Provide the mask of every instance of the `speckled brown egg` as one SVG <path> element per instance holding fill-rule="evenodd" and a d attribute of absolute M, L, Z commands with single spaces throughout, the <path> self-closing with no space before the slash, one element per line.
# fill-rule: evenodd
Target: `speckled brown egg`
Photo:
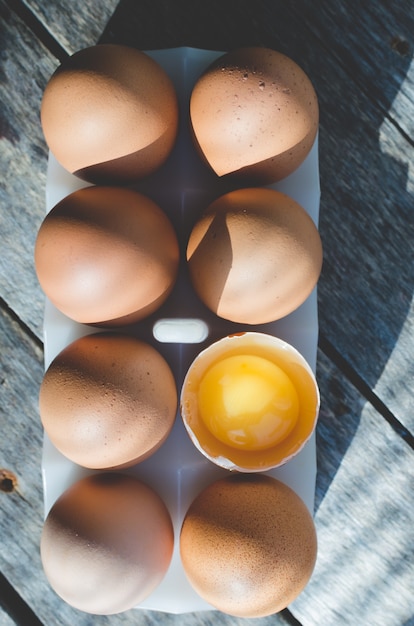
<path fill-rule="evenodd" d="M 301 206 L 286 194 L 267 188 L 247 188 L 230 192 L 213 201 L 195 224 L 190 235 L 187 248 L 187 258 L 191 280 L 196 292 L 205 305 L 220 317 L 244 324 L 259 324 L 273 321 L 289 314 L 304 302 L 316 285 L 322 267 L 322 243 L 317 229 L 311 218 Z"/>
<path fill-rule="evenodd" d="M 278 612 L 288 606 L 302 591 L 310 579 L 316 561 L 317 541 L 313 520 L 305 504 L 293 490 L 281 482 L 266 475 L 236 475 L 216 481 L 199 494 L 190 506 L 183 522 L 180 538 L 180 550 L 183 566 L 190 583 L 200 596 L 214 607 L 230 615 L 249 618 L 262 617 Z"/>
<path fill-rule="evenodd" d="M 134 477 L 115 473 L 101 473 L 82 479 L 67 489 L 54 504 L 47 517 L 42 531 L 40 551 L 44 570 L 51 587 L 65 602 L 79 610 L 98 615 L 106 615 L 123 612 L 132 608 L 145 600 L 161 582 L 167 572 L 172 556 L 174 538 L 171 518 L 164 503 L 155 491 Z"/>
<path fill-rule="evenodd" d="M 268 184 L 284 178 L 295 170 L 307 156 L 316 138 L 319 120 L 319 111 L 317 97 L 311 82 L 305 73 L 292 59 L 272 49 L 257 47 L 246 47 L 231 51 L 214 61 L 200 77 L 193 88 L 190 104 L 190 116 L 196 142 L 205 159 L 219 176 L 236 175 L 255 184 Z"/>
<path fill-rule="evenodd" d="M 68 317 L 80 323 L 107 325 L 118 325 L 130 323 L 143 318 L 158 309 L 171 293 L 178 273 L 179 249 L 176 233 L 170 221 L 162 209 L 148 197 L 131 189 L 93 186 L 72 193 L 59 202 L 46 216 L 38 232 L 35 247 L 35 267 L 41 287 L 53 304 Z"/>
<path fill-rule="evenodd" d="M 42 424 L 51 441 L 59 451 L 72 461 L 87 468 L 100 469 L 127 467 L 143 460 L 155 452 L 167 438 L 174 424 L 178 402 L 176 384 L 169 365 L 159 352 L 149 344 L 129 336 L 113 333 L 97 333 L 77 339 L 60 352 L 49 365 L 40 387 L 39 398 L 39 408 Z"/>
<path fill-rule="evenodd" d="M 52 153 L 65 169 L 90 182 L 123 184 L 148 176 L 158 169 L 165 161 L 173 148 L 178 130 L 178 101 L 172 81 L 160 65 L 144 52 L 122 45 L 100 44 L 80 50 L 64 61 L 51 77 L 45 89 L 41 105 L 41 123 L 46 141 Z"/>

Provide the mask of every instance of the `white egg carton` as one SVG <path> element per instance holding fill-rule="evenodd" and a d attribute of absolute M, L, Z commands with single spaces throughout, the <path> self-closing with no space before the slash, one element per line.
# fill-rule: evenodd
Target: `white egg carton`
<path fill-rule="evenodd" d="M 165 305 L 149 318 L 134 326 L 134 333 L 151 343 L 165 356 L 176 376 L 179 391 L 188 366 L 199 351 L 216 339 L 238 330 L 257 330 L 277 336 L 295 346 L 315 371 L 318 333 L 317 301 L 316 288 L 302 306 L 285 318 L 266 325 L 244 327 L 221 320 L 207 311 L 194 295 L 182 266 L 175 290 Z M 194 149 L 189 131 L 188 112 L 190 93 L 197 78 L 207 65 L 223 53 L 190 48 L 177 48 L 148 52 L 167 72 L 175 84 L 181 107 L 181 125 L 177 143 L 171 156 L 163 168 L 152 177 L 140 183 L 136 188 L 154 199 L 169 216 L 175 226 L 183 251 L 191 227 L 197 216 L 212 200 L 226 191 L 222 183 L 201 161 Z M 227 473 L 205 459 L 192 445 L 178 413 L 175 425 L 167 441 L 152 457 L 128 470 L 154 488 L 164 500 L 171 514 L 175 533 L 175 547 L 170 567 L 161 584 L 137 609 L 151 609 L 175 614 L 212 609 L 190 586 L 182 568 L 179 552 L 179 533 L 184 516 L 193 498 L 208 484 Z M 94 472 L 74 464 L 57 451 L 45 433 L 42 463 L 45 516 L 61 493 L 78 479 Z M 320 195 L 317 139 L 305 162 L 290 176 L 270 187 L 284 192 L 301 204 L 318 225 Z M 286 465 L 266 473 L 280 479 L 294 489 L 313 514 L 316 473 L 316 447 L 314 434 L 302 451 Z M 76 323 L 62 314 L 46 299 L 44 325 L 45 369 L 64 347 L 77 338 L 100 329 Z M 88 184 L 64 170 L 50 154 L 47 174 L 46 197 L 47 212 L 65 196 Z"/>

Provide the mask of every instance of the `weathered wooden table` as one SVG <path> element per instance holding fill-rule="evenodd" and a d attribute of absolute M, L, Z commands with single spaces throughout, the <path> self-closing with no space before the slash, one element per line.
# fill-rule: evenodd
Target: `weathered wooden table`
<path fill-rule="evenodd" d="M 356 3 L 348 0 L 282 2 L 278 0 L 127 0 L 90 3 L 31 0 L 0 0 L 0 203 L 1 243 L 0 266 L 0 488 L 0 624 L 88 625 L 149 624 L 301 624 L 305 626 L 414 626 L 414 260 L 414 5 L 404 0 Z M 42 434 L 37 405 L 38 389 L 43 373 L 42 331 L 43 299 L 33 268 L 33 244 L 44 213 L 47 152 L 39 124 L 39 105 L 46 82 L 63 57 L 98 40 L 128 44 L 144 50 L 180 46 L 225 50 L 241 45 L 267 45 L 288 54 L 304 68 L 316 87 L 321 107 L 320 141 L 321 199 L 320 230 L 324 244 L 324 266 L 318 289 L 320 332 L 317 373 L 322 399 L 317 435 L 318 469 L 315 510 L 320 552 L 312 580 L 299 598 L 279 616 L 257 620 L 240 620 L 212 612 L 175 615 L 136 610 L 109 618 L 86 615 L 68 607 L 50 590 L 40 563 L 39 542 L 43 519 L 41 463 Z"/>

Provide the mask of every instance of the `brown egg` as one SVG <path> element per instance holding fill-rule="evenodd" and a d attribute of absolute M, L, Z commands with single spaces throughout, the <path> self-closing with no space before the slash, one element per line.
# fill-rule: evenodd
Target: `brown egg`
<path fill-rule="evenodd" d="M 136 606 L 151 594 L 165 576 L 171 560 L 174 540 L 172 522 L 167 508 L 157 493 L 134 477 L 113 473 L 100 473 L 80 480 L 63 493 L 50 510 L 44 525 L 41 538 L 41 559 L 46 576 L 55 592 L 66 602 L 79 610 L 94 614 L 105 615 L 123 612 Z"/>
<path fill-rule="evenodd" d="M 46 141 L 51 151 L 64 168 L 82 178 L 95 183 L 127 183 L 151 174 L 161 166 L 169 155 L 174 145 L 178 130 L 178 103 L 173 83 L 160 65 L 146 54 L 133 48 L 119 45 L 101 44 L 78 51 L 63 62 L 50 79 L 45 89 L 41 105 L 41 123 Z"/>
<path fill-rule="evenodd" d="M 35 248 L 35 265 L 41 288 L 56 307 L 70 318 L 80 323 L 108 325 L 126 324 L 145 317 L 157 309 L 166 300 L 173 288 L 178 273 L 179 251 L 177 238 L 172 225 L 164 212 L 150 198 L 130 189 L 96 186 L 75 191 L 58 203 L 46 216 L 38 232 Z"/>
<path fill-rule="evenodd" d="M 316 93 L 309 79 L 300 67 L 291 59 L 272 49 L 256 47 L 248 47 L 234 50 L 222 56 L 210 65 L 195 84 L 190 100 L 190 116 L 195 138 L 201 152 L 214 171 L 220 176 L 232 174 L 248 179 L 251 184 L 268 184 L 286 177 L 300 165 L 310 151 L 316 137 L 319 120 L 319 113 Z"/>
<path fill-rule="evenodd" d="M 289 314 L 305 301 L 317 283 L 322 265 L 322 245 L 318 231 L 313 221 L 303 208 L 290 197 L 280 192 L 265 188 L 249 188 L 236 190 L 223 195 L 211 204 L 194 226 L 189 238 L 187 249 L 187 257 L 191 280 L 196 292 L 205 305 L 220 317 L 244 324 L 259 324 L 273 321 Z"/>
<path fill-rule="evenodd" d="M 230 615 L 249 618 L 262 617 L 278 612 L 288 606 L 303 590 L 310 578 L 316 561 L 317 541 L 313 520 L 306 506 L 293 490 L 274 478 L 264 475 L 236 475 L 216 481 L 199 494 L 190 506 L 183 522 L 180 539 L 180 549 L 183 566 L 190 583 L 200 596 L 214 607 Z"/>
<path fill-rule="evenodd" d="M 73 462 L 85 467 L 97 469 L 127 467 L 143 460 L 155 452 L 167 438 L 174 424 L 178 402 L 176 385 L 171 369 L 163 357 L 150 345 L 132 337 L 109 333 L 98 333 L 77 339 L 59 353 L 48 367 L 40 387 L 39 400 L 40 416 L 45 430 L 55 447 Z"/>

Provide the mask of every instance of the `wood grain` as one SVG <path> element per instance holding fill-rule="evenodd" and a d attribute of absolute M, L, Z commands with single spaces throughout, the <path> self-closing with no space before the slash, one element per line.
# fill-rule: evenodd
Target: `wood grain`
<path fill-rule="evenodd" d="M 389 426 L 385 425 L 378 414 L 332 366 L 321 353 L 318 360 L 318 379 L 323 391 L 323 398 L 317 433 L 318 461 L 319 470 L 317 481 L 316 514 L 315 518 L 318 532 L 319 552 L 317 564 L 312 580 L 301 596 L 293 603 L 291 610 L 303 626 L 322 624 L 345 626 L 357 624 L 374 624 L 378 626 L 394 626 L 411 623 L 414 618 L 413 590 L 414 572 L 414 527 L 412 523 L 412 496 L 414 485 L 414 453 Z"/>
<path fill-rule="evenodd" d="M 300 0 L 293 5 L 299 19 L 304 19 L 320 41 L 324 43 L 330 54 L 341 68 L 376 105 L 382 108 L 383 116 L 386 117 L 395 98 L 399 93 L 398 106 L 393 109 L 391 116 L 406 134 L 414 139 L 414 119 L 412 113 L 412 95 L 414 87 L 414 75 L 410 70 L 414 49 L 413 33 L 414 29 L 414 17 L 407 3 L 403 0 L 391 3 L 371 3 L 357 4 L 350 2 L 332 2 L 324 1 L 317 4 L 318 9 L 324 16 L 315 20 L 315 3 Z"/>
<path fill-rule="evenodd" d="M 48 53 L 25 26 L 2 1 L 0 5 L 0 38 L 3 50 L 0 69 L 0 126 L 1 130 L 0 145 L 0 165 L 2 176 L 0 191 L 1 210 L 0 215 L 0 230 L 3 244 L 0 259 L 0 296 L 28 327 L 40 338 L 42 334 L 43 314 L 43 300 L 34 270 L 33 249 L 37 230 L 45 213 L 44 200 L 47 160 L 47 153 L 39 122 L 39 109 L 41 97 L 47 78 L 58 64 Z"/>
<path fill-rule="evenodd" d="M 102 2 L 85 3 L 80 0 L 73 0 L 69 3 L 56 0 L 45 2 L 37 0 L 26 0 L 26 4 L 37 18 L 65 50 L 69 55 L 80 49 L 95 44 L 117 5 L 118 0 L 106 0 Z"/>

